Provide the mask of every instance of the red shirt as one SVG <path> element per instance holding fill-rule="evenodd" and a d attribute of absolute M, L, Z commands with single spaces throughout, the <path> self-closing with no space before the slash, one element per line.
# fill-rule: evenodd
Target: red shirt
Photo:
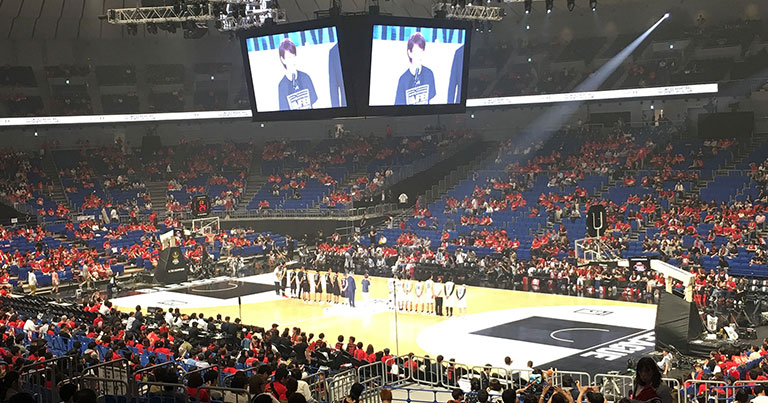
<path fill-rule="evenodd" d="M 190 399 L 196 399 L 202 402 L 210 402 L 210 396 L 207 390 L 203 389 L 195 388 L 187 386 L 187 394 Z"/>

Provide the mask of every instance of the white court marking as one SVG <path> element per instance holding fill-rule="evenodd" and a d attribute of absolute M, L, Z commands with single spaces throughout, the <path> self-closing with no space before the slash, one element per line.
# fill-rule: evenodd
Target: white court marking
<path fill-rule="evenodd" d="M 550 335 L 551 338 L 559 341 L 572 343 L 575 341 L 558 337 L 554 335 L 561 332 L 572 331 L 592 331 L 611 332 L 607 329 L 595 328 L 567 328 L 565 329 L 561 329 L 551 332 Z"/>

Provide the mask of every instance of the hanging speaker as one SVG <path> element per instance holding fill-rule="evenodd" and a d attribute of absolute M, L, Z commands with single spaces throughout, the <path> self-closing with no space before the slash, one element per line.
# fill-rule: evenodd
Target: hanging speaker
<path fill-rule="evenodd" d="M 605 234 L 607 227 L 605 206 L 598 204 L 590 207 L 587 213 L 586 224 L 587 235 L 590 237 L 600 237 Z"/>

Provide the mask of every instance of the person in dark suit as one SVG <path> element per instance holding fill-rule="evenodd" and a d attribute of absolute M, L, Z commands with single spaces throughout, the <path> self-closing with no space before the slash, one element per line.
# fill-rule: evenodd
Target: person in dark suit
<path fill-rule="evenodd" d="M 461 99 L 463 71 L 464 50 L 464 46 L 462 46 L 456 50 L 452 64 L 448 90 L 447 101 L 448 104 L 456 104 L 460 103 Z"/>
<path fill-rule="evenodd" d="M 355 307 L 355 300 L 356 284 L 353 276 L 351 272 L 348 275 L 346 283 L 345 294 L 348 299 L 350 307 Z"/>

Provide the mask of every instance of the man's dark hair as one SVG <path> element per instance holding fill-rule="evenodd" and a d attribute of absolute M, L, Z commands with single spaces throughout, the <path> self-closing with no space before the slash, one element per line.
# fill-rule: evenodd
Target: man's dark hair
<path fill-rule="evenodd" d="M 561 393 L 555 393 L 552 395 L 551 402 L 554 403 L 567 403 L 567 400 L 565 396 Z"/>
<path fill-rule="evenodd" d="M 601 393 L 595 392 L 591 392 L 591 391 L 586 393 L 586 397 L 589 403 L 602 403 L 606 402 L 604 397 Z"/>
<path fill-rule="evenodd" d="M 279 56 L 281 60 L 281 64 L 286 51 L 291 53 L 295 56 L 297 53 L 297 49 L 294 43 L 289 38 L 285 38 L 280 44 L 278 49 L 279 51 Z M 284 63 L 283 62 L 283 66 L 286 67 Z"/>
<path fill-rule="evenodd" d="M 238 370 L 232 378 L 232 380 L 230 386 L 232 388 L 241 389 L 245 389 L 245 388 L 248 383 L 248 378 L 245 372 L 243 371 L 239 371 Z"/>
<path fill-rule="evenodd" d="M 360 397 L 364 391 L 364 387 L 361 383 L 355 382 L 350 388 L 349 396 L 355 401 L 359 401 Z"/>
<path fill-rule="evenodd" d="M 82 389 L 77 391 L 73 397 L 73 403 L 97 403 L 98 398 L 96 394 L 93 390 L 89 389 Z"/>
<path fill-rule="evenodd" d="M 501 395 L 503 403 L 515 403 L 517 402 L 517 398 L 516 393 L 514 389 L 505 389 L 502 393 L 502 395 Z"/>
<path fill-rule="evenodd" d="M 211 382 L 214 386 L 218 385 L 219 376 L 219 372 L 215 370 L 209 370 L 203 374 L 203 379 L 204 383 L 207 382 Z"/>
<path fill-rule="evenodd" d="M 59 394 L 61 402 L 67 402 L 71 400 L 77 391 L 77 385 L 73 383 L 66 383 L 59 388 Z"/>
<path fill-rule="evenodd" d="M 484 403 L 488 402 L 488 398 L 489 398 L 488 392 L 482 390 L 477 393 L 477 401 L 480 403 Z"/>
<path fill-rule="evenodd" d="M 454 400 L 463 400 L 464 395 L 463 391 L 459 388 L 454 388 L 452 392 L 452 396 Z"/>
<path fill-rule="evenodd" d="M 426 41 L 423 35 L 419 32 L 414 32 L 409 39 L 407 45 L 407 49 L 409 53 L 412 51 L 414 46 L 417 46 L 425 51 Z M 412 60 L 409 54 L 409 62 Z"/>
<path fill-rule="evenodd" d="M 294 393 L 288 398 L 287 403 L 306 403 L 306 398 L 300 393 Z"/>
<path fill-rule="evenodd" d="M 36 403 L 36 399 L 30 394 L 26 392 L 19 392 L 9 397 L 6 401 L 6 402 L 13 403 Z"/>
<path fill-rule="evenodd" d="M 764 391 L 764 389 L 763 385 L 757 384 L 758 385 L 754 385 L 752 389 L 753 389 L 753 393 L 754 395 L 758 395 Z"/>
<path fill-rule="evenodd" d="M 284 366 L 280 366 L 275 372 L 274 377 L 275 381 L 279 382 L 283 380 L 288 377 L 288 371 L 286 367 Z"/>
<path fill-rule="evenodd" d="M 741 388 L 736 391 L 735 397 L 735 401 L 741 403 L 745 403 L 749 401 L 749 396 L 747 392 L 744 388 Z"/>
<path fill-rule="evenodd" d="M 262 364 L 256 369 L 256 373 L 262 375 L 268 374 L 272 372 L 272 369 L 270 365 L 268 364 Z"/>

